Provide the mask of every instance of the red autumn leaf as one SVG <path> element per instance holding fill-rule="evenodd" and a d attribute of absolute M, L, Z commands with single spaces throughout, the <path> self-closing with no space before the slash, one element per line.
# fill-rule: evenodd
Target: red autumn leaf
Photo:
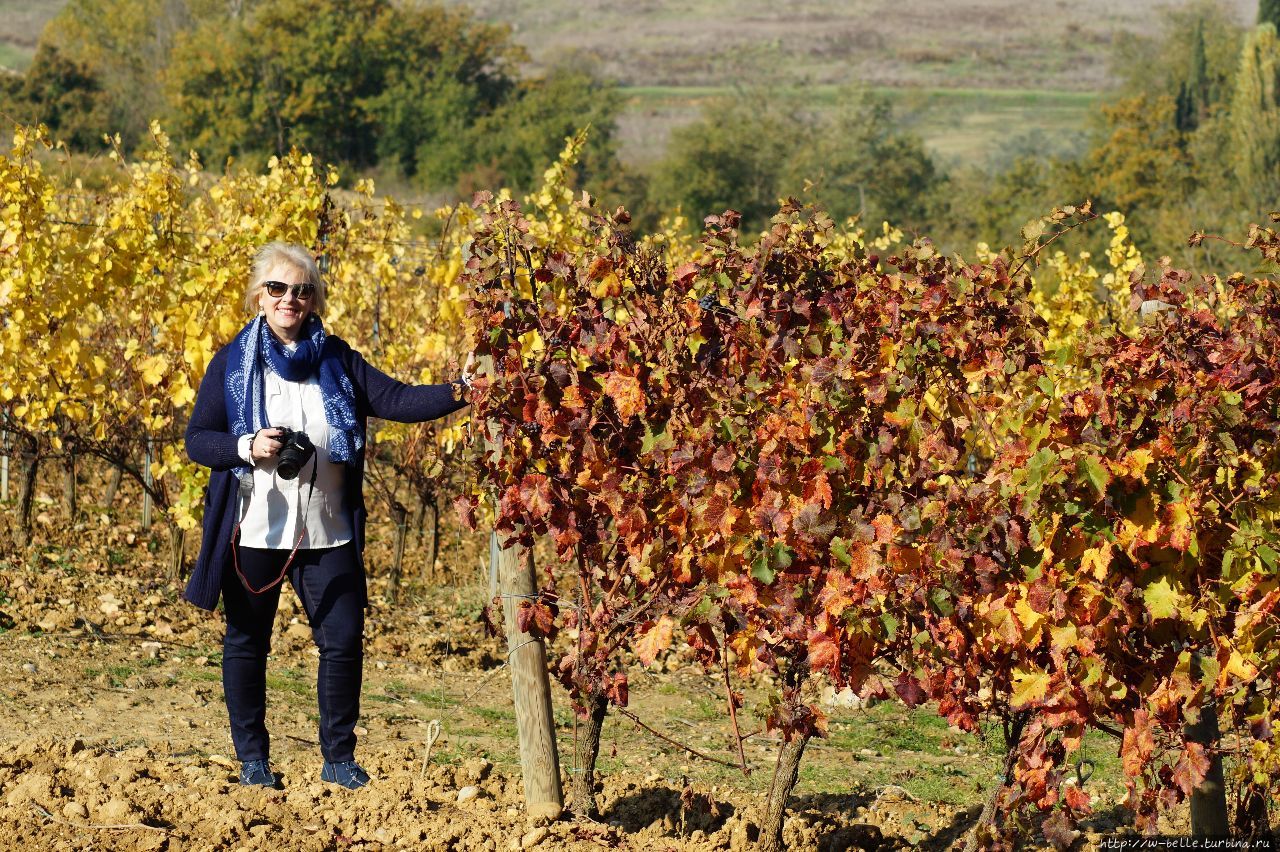
<path fill-rule="evenodd" d="M 806 501 L 811 503 L 816 501 L 824 509 L 828 509 L 832 506 L 833 496 L 831 487 L 825 471 L 821 471 L 805 484 L 804 497 Z"/>
<path fill-rule="evenodd" d="M 652 665 L 659 653 L 670 647 L 674 622 L 669 616 L 662 616 L 646 630 L 641 634 L 635 645 L 635 649 L 638 659 L 645 665 Z"/>
<path fill-rule="evenodd" d="M 1042 822 L 1041 829 L 1046 840 L 1058 850 L 1070 850 L 1081 833 L 1074 827 L 1074 822 L 1065 810 L 1057 810 Z"/>
<path fill-rule="evenodd" d="M 555 361 L 548 366 L 547 373 L 557 387 L 563 388 L 567 387 L 573 383 L 574 371 L 568 364 L 563 361 Z"/>
<path fill-rule="evenodd" d="M 637 377 L 611 371 L 604 379 L 603 385 L 604 391 L 614 402 L 621 417 L 625 420 L 644 411 L 646 404 L 646 399 Z"/>
<path fill-rule="evenodd" d="M 839 667 L 840 651 L 838 643 L 826 633 L 814 630 L 810 632 L 808 638 L 808 659 L 810 667 L 813 671 L 827 671 L 836 676 Z"/>
<path fill-rule="evenodd" d="M 613 268 L 613 264 L 609 258 L 603 257 L 596 257 L 592 262 L 588 271 L 588 277 L 594 281 L 598 281 L 604 278 Z"/>
<path fill-rule="evenodd" d="M 1063 797 L 1066 804 L 1070 808 L 1078 812 L 1088 812 L 1090 809 L 1090 796 L 1080 787 L 1074 784 L 1066 784 L 1063 789 Z"/>
<path fill-rule="evenodd" d="M 720 531 L 725 523 L 726 516 L 730 511 L 729 501 L 719 493 L 712 493 L 701 507 L 706 526 L 713 531 Z"/>
<path fill-rule="evenodd" d="M 544 435 L 544 440 L 551 437 L 556 428 L 556 421 L 560 413 L 557 407 L 552 405 L 544 400 L 539 400 L 534 416 L 534 422 L 538 423 Z"/>
<path fill-rule="evenodd" d="M 914 548 L 908 547 L 890 546 L 888 550 L 887 561 L 893 567 L 895 571 L 904 573 L 919 570 L 921 563 L 920 552 Z"/>
<path fill-rule="evenodd" d="M 521 600 L 515 616 L 519 630 L 537 638 L 551 638 L 555 632 L 555 611 L 545 603 L 539 601 Z"/>
<path fill-rule="evenodd" d="M 764 494 L 757 503 L 752 512 L 752 521 L 757 527 L 770 530 L 777 534 L 784 534 L 789 526 L 791 521 L 790 513 L 785 509 L 782 495 L 771 489 Z"/>
<path fill-rule="evenodd" d="M 568 554 L 572 552 L 572 548 L 581 541 L 581 535 L 577 529 L 570 527 L 571 528 L 562 529 L 555 532 L 555 543 L 558 554 Z"/>
<path fill-rule="evenodd" d="M 712 456 L 712 467 L 716 470 L 722 472 L 727 472 L 733 467 L 736 461 L 736 454 L 731 446 L 725 444 Z"/>
<path fill-rule="evenodd" d="M 829 572 L 825 584 L 816 598 L 820 608 L 820 615 L 815 621 L 820 619 L 827 623 L 836 623 L 846 610 L 854 604 L 852 579 L 846 574 L 838 572 Z"/>
<path fill-rule="evenodd" d="M 877 563 L 873 552 L 870 546 L 862 542 L 851 542 L 847 549 L 851 560 L 848 570 L 851 577 L 857 579 L 866 579 L 875 573 Z"/>
<path fill-rule="evenodd" d="M 469 530 L 474 531 L 476 528 L 476 509 L 473 501 L 469 495 L 463 494 L 454 498 L 453 505 L 456 513 L 461 523 Z"/>
<path fill-rule="evenodd" d="M 1173 782 L 1185 795 L 1190 795 L 1194 789 L 1200 785 L 1210 769 L 1210 759 L 1203 745 L 1195 742 L 1186 742 L 1185 748 L 1173 770 Z"/>
<path fill-rule="evenodd" d="M 632 506 L 632 508 L 617 518 L 617 532 L 628 544 L 629 549 L 633 554 L 638 556 L 643 549 L 643 541 L 652 531 L 650 522 L 643 511 L 637 506 Z"/>
<path fill-rule="evenodd" d="M 521 503 L 529 514 L 538 519 L 546 517 L 552 509 L 552 495 L 550 479 L 544 474 L 528 474 L 520 482 L 518 494 Z"/>
<path fill-rule="evenodd" d="M 605 694 L 610 701 L 617 706 L 622 707 L 627 706 L 629 697 L 628 682 L 625 673 L 616 673 L 607 683 Z"/>
<path fill-rule="evenodd" d="M 927 700 L 927 695 L 916 678 L 903 671 L 895 683 L 895 691 L 907 706 L 913 708 L 922 704 Z"/>
<path fill-rule="evenodd" d="M 815 541 L 822 542 L 828 539 L 834 531 L 836 524 L 835 518 L 824 517 L 820 505 L 811 503 L 803 505 L 793 520 L 793 527 L 797 533 L 809 537 Z"/>
<path fill-rule="evenodd" d="M 1138 776 L 1154 752 L 1155 746 L 1153 728 L 1149 714 L 1144 710 L 1134 710 L 1132 724 L 1125 728 L 1122 739 L 1121 754 L 1125 773 L 1132 777 Z"/>
<path fill-rule="evenodd" d="M 616 471 L 610 471 L 603 480 L 596 487 L 596 498 L 605 505 L 612 514 L 617 515 L 622 514 L 625 504 L 625 499 L 620 489 L 622 484 L 621 477 Z"/>
<path fill-rule="evenodd" d="M 696 264 L 692 262 L 687 262 L 674 270 L 672 273 L 672 278 L 681 283 L 686 284 L 699 273 L 700 267 Z"/>

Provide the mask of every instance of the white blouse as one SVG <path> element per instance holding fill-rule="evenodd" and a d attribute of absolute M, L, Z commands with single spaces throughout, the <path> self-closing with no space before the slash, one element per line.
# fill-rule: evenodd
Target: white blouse
<path fill-rule="evenodd" d="M 252 435 L 240 436 L 238 447 L 240 456 L 253 467 L 253 490 L 241 499 L 240 544 L 247 547 L 292 550 L 301 532 L 300 549 L 332 548 L 347 543 L 353 539 L 351 518 L 343 506 L 344 464 L 329 461 L 329 431 L 318 378 L 313 376 L 304 382 L 286 381 L 268 368 L 264 372 L 264 397 L 267 420 L 272 426 L 304 431 L 316 447 L 313 459 L 303 466 L 294 480 L 285 480 L 276 475 L 277 457 L 253 461 L 250 449 Z M 313 494 L 310 484 L 313 468 L 317 464 Z"/>

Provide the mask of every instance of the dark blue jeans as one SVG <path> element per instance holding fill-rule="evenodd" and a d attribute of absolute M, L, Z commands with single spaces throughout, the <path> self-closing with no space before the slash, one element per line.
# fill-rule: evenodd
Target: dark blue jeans
<path fill-rule="evenodd" d="M 352 542 L 335 548 L 298 551 L 287 574 L 307 616 L 320 654 L 317 688 L 320 719 L 319 737 L 324 760 L 335 762 L 353 760 L 362 676 L 364 610 L 367 592 L 366 582 Z M 234 571 L 227 572 L 222 589 L 226 622 L 223 650 L 223 686 L 234 746 L 240 761 L 269 759 L 269 737 L 266 727 L 266 663 L 282 584 L 259 595 L 248 591 Z M 260 589 L 279 576 L 290 551 L 237 547 L 240 569 L 253 589 Z"/>

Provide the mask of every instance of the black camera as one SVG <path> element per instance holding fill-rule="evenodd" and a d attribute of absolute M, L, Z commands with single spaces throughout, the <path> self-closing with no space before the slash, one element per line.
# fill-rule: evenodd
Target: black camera
<path fill-rule="evenodd" d="M 276 471 L 280 478 L 287 480 L 292 480 L 296 478 L 301 470 L 311 459 L 315 452 L 315 447 L 304 431 L 281 428 L 281 434 L 276 438 L 283 444 L 277 455 L 278 461 Z"/>

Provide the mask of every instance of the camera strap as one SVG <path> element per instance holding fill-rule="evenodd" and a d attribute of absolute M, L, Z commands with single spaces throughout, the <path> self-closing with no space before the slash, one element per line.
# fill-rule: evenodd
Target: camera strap
<path fill-rule="evenodd" d="M 233 561 L 236 572 L 244 588 L 251 593 L 257 595 L 265 593 L 282 583 L 306 533 L 306 527 L 305 522 L 313 494 L 319 461 L 318 453 L 312 456 L 312 471 L 309 482 L 308 498 L 300 514 L 299 523 L 300 528 L 297 539 L 279 575 L 268 584 L 259 589 L 253 588 L 241 569 L 238 560 L 238 544 L 237 540 L 244 515 L 243 512 L 233 531 L 232 540 L 232 547 Z"/>

